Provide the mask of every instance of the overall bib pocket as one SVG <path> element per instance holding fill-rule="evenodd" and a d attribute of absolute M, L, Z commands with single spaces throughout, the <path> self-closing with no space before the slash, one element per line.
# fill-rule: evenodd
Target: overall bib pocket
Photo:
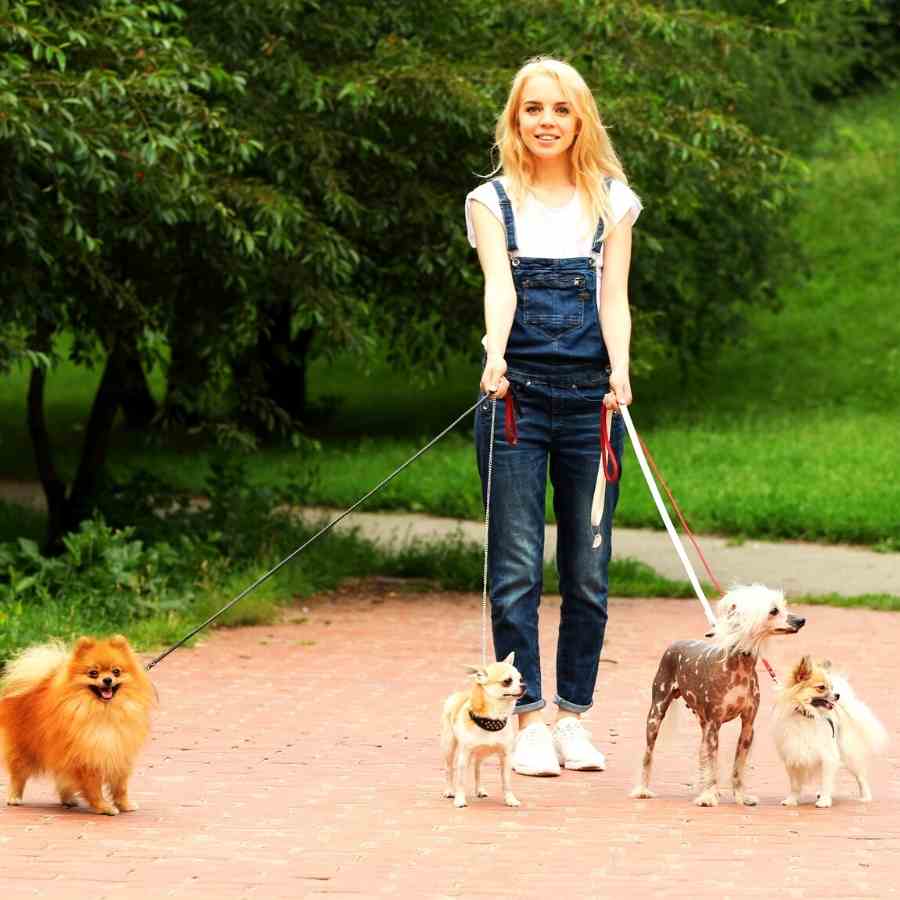
<path fill-rule="evenodd" d="M 571 331 L 581 328 L 584 322 L 584 306 L 591 296 L 585 274 L 564 272 L 528 272 L 520 280 L 520 294 L 523 308 L 522 319 L 525 325 L 535 328 L 554 339 Z"/>

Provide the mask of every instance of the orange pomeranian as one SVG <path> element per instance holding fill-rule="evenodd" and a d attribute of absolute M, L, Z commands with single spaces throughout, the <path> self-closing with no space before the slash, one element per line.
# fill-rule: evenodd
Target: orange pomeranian
<path fill-rule="evenodd" d="M 124 636 L 116 635 L 106 640 L 81 636 L 70 651 L 60 641 L 27 648 L 9 663 L 0 686 L 0 742 L 9 776 L 7 804 L 20 805 L 27 780 L 43 772 L 54 777 L 61 804 L 76 807 L 79 793 L 94 812 L 109 815 L 138 808 L 128 797 L 128 783 L 137 753 L 147 738 L 155 692 L 145 671 Z M 103 792 L 108 786 L 109 798 Z"/>

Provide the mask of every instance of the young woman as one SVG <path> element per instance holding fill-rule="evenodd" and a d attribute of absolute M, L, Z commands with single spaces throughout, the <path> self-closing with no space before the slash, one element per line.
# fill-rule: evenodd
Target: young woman
<path fill-rule="evenodd" d="M 518 71 L 495 131 L 502 175 L 470 192 L 465 203 L 469 240 L 476 248 L 485 279 L 485 362 L 480 389 L 498 399 L 491 479 L 490 574 L 493 640 L 498 660 L 512 651 L 528 688 L 518 704 L 519 728 L 513 767 L 523 775 L 557 775 L 561 765 L 576 770 L 605 768 L 605 759 L 579 720 L 591 706 L 607 619 L 607 593 L 612 519 L 619 488 L 601 465 L 600 429 L 606 411 L 631 402 L 629 375 L 630 319 L 627 292 L 632 226 L 642 208 L 625 177 L 588 86 L 574 68 L 557 60 L 537 57 Z M 558 527 L 557 557 L 562 601 L 556 660 L 556 716 L 552 731 L 544 721 L 538 637 L 538 610 L 542 589 L 545 501 L 548 466 Z M 475 440 L 483 489 L 488 477 L 492 404 L 485 401 L 476 413 Z M 623 425 L 616 411 L 609 434 L 616 461 L 621 461 Z M 517 439 L 503 428 L 507 403 L 516 410 Z"/>

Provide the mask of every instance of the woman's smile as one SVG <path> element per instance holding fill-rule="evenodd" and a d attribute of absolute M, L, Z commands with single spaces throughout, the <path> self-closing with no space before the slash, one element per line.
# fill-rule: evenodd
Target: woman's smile
<path fill-rule="evenodd" d="M 520 136 L 528 150 L 534 155 L 544 158 L 553 157 L 566 152 L 570 149 L 578 133 L 579 122 L 570 102 L 565 96 L 558 81 L 550 76 L 538 75 L 528 79 L 524 86 L 518 114 Z"/>

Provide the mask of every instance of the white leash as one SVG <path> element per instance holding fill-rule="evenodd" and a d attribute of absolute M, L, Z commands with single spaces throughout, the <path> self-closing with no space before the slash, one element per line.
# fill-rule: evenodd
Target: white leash
<path fill-rule="evenodd" d="M 693 588 L 701 604 L 710 625 L 715 625 L 716 619 L 711 607 L 703 591 L 695 571 L 687 555 L 682 542 L 676 531 L 660 494 L 654 478 L 648 464 L 627 406 L 620 404 L 619 409 L 624 421 L 629 437 L 640 467 L 654 501 L 678 556 L 684 567 Z"/>
<path fill-rule="evenodd" d="M 494 397 L 491 401 L 492 407 L 488 464 L 485 505 L 484 548 L 483 579 L 483 590 L 481 612 L 481 660 L 482 666 L 487 666 L 487 626 L 489 531 L 493 457 L 497 401 Z"/>

